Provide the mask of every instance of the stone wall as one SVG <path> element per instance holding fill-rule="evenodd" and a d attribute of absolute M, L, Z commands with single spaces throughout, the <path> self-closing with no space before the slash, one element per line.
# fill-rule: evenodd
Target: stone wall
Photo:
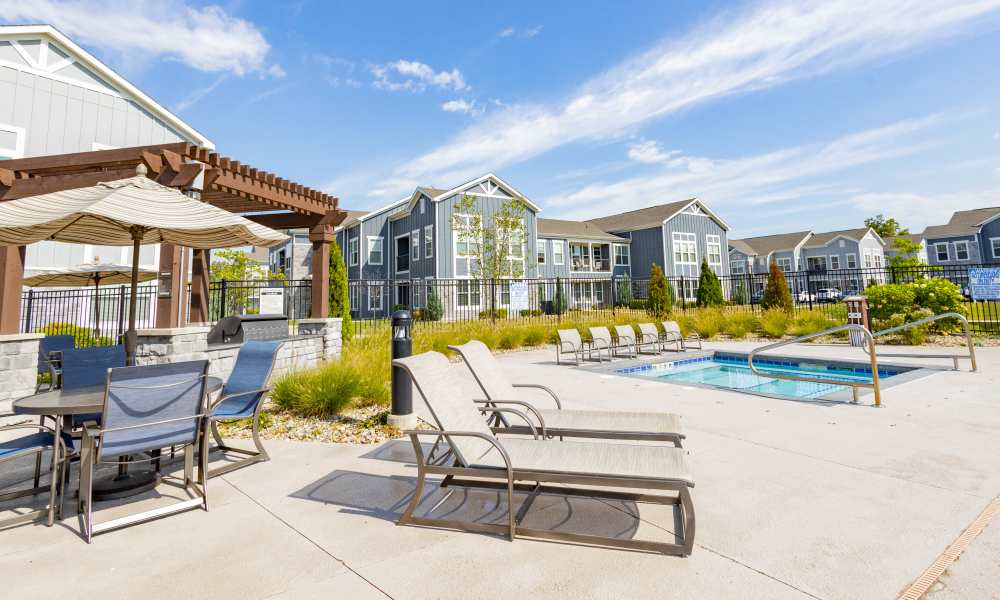
<path fill-rule="evenodd" d="M 42 334 L 12 334 L 8 335 L 0 335 L 0 413 L 10 412 L 12 400 L 34 394 L 36 389 L 39 345 Z"/>

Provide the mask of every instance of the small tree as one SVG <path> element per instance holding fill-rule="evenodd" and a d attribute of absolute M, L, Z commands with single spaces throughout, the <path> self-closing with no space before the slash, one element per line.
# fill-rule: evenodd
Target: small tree
<path fill-rule="evenodd" d="M 672 307 L 674 299 L 673 291 L 669 283 L 665 277 L 662 269 L 656 262 L 652 263 L 649 285 L 649 293 L 647 307 L 648 312 L 655 317 L 662 317 L 669 313 Z"/>
<path fill-rule="evenodd" d="M 423 316 L 424 320 L 433 321 L 440 321 L 443 315 L 443 308 L 441 300 L 435 288 L 431 287 L 428 292 L 426 305 L 423 312 Z"/>
<path fill-rule="evenodd" d="M 615 298 L 617 306 L 629 306 L 634 299 L 631 279 L 629 275 L 625 274 L 617 282 Z"/>
<path fill-rule="evenodd" d="M 504 202 L 497 211 L 488 217 L 484 213 L 481 206 L 473 196 L 465 195 L 453 206 L 452 225 L 458 246 L 457 251 L 458 258 L 470 258 L 469 273 L 474 277 L 487 279 L 520 278 L 524 276 L 526 258 L 526 205 L 522 199 L 512 198 Z"/>
<path fill-rule="evenodd" d="M 747 290 L 745 284 L 742 282 L 740 282 L 735 291 L 732 299 L 734 304 L 743 305 L 747 304 L 748 298 Z"/>
<path fill-rule="evenodd" d="M 329 275 L 329 317 L 342 319 L 342 338 L 345 342 L 350 339 L 353 333 L 349 294 L 349 286 L 347 276 L 347 270 L 341 250 L 337 242 L 333 240 L 330 246 Z"/>
<path fill-rule="evenodd" d="M 238 281 L 284 280 L 283 274 L 277 273 L 271 274 L 266 266 L 262 265 L 251 257 L 250 253 L 240 249 L 233 248 L 218 249 L 211 252 L 212 262 L 210 268 L 210 275 L 211 281 L 219 281 L 223 280 Z"/>
<path fill-rule="evenodd" d="M 779 309 L 787 312 L 791 312 L 793 308 L 793 301 L 783 272 L 778 266 L 776 262 L 772 261 L 770 265 L 769 274 L 762 300 L 762 306 L 765 310 L 772 309 Z"/>
<path fill-rule="evenodd" d="M 552 301 L 551 314 L 562 314 L 566 312 L 567 308 L 567 302 L 565 293 L 562 282 L 559 282 L 556 287 L 555 293 Z"/>
<path fill-rule="evenodd" d="M 921 244 L 905 237 L 897 237 L 893 240 L 892 249 L 896 251 L 896 254 L 888 259 L 890 266 L 895 269 L 904 268 L 916 267 L 923 264 L 919 257 L 919 253 L 921 249 Z"/>
<path fill-rule="evenodd" d="M 910 230 L 901 227 L 897 220 L 893 218 L 888 218 L 881 214 L 865 219 L 864 223 L 866 227 L 871 227 L 880 237 L 893 237 L 908 234 Z"/>
<path fill-rule="evenodd" d="M 696 298 L 696 306 L 703 307 L 719 306 L 725 303 L 725 299 L 723 293 L 720 280 L 714 272 L 709 266 L 706 259 L 703 258 L 700 270 L 699 283 Z"/>

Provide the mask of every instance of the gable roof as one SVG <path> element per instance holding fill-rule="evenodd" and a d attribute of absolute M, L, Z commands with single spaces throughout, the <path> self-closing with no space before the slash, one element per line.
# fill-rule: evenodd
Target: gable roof
<path fill-rule="evenodd" d="M 539 218 L 536 220 L 537 234 L 538 238 L 556 238 L 602 240 L 612 241 L 622 243 L 630 243 L 629 239 L 613 235 L 604 231 L 592 223 L 588 222 Z"/>
<path fill-rule="evenodd" d="M 370 216 L 388 209 L 394 208 L 403 203 L 407 204 L 406 209 L 392 218 L 402 218 L 411 213 L 422 195 L 429 197 L 433 203 L 444 200 L 461 191 L 472 186 L 491 180 L 496 187 L 501 188 L 512 198 L 520 200 L 536 213 L 541 212 L 541 208 L 502 179 L 492 173 L 488 173 L 479 177 L 461 184 L 451 189 L 444 189 L 428 186 L 418 186 L 410 196 L 370 214 Z"/>
<path fill-rule="evenodd" d="M 828 244 L 838 237 L 844 237 L 851 240 L 859 242 L 872 229 L 864 226 L 864 228 L 857 228 L 818 233 L 814 233 L 809 240 L 808 247 L 820 247 Z M 876 233 L 876 239 L 882 240 Z"/>
<path fill-rule="evenodd" d="M 757 254 L 756 250 L 743 240 L 729 240 L 729 252 L 737 251 L 749 256 L 753 256 Z"/>
<path fill-rule="evenodd" d="M 978 233 L 985 222 L 1000 216 L 1000 207 L 988 207 L 954 212 L 948 224 L 926 227 L 923 237 L 970 235 Z"/>
<path fill-rule="evenodd" d="M 607 231 L 628 231 L 658 227 L 679 214 L 696 203 L 704 214 L 715 221 L 725 230 L 729 230 L 728 224 L 715 214 L 702 202 L 696 198 L 690 198 L 685 200 L 656 205 L 603 217 L 595 218 L 588 221 Z"/>
<path fill-rule="evenodd" d="M 344 210 L 347 216 L 336 229 L 338 230 L 350 227 L 360 222 L 361 218 L 368 214 L 368 211 L 352 210 Z"/>
<path fill-rule="evenodd" d="M 14 41 L 25 38 L 40 38 L 49 45 L 53 45 L 87 70 L 102 79 L 116 91 L 134 101 L 146 110 L 163 121 L 191 142 L 210 150 L 215 150 L 215 144 L 198 131 L 158 103 L 109 67 L 74 42 L 68 37 L 50 25 L 12 25 L 0 27 L 0 41 Z M 58 77 L 51 68 L 40 69 L 26 68 L 36 75 L 51 79 Z"/>
<path fill-rule="evenodd" d="M 729 245 L 748 255 L 767 256 L 775 252 L 784 251 L 791 251 L 811 237 L 812 233 L 808 231 L 795 232 L 755 237 L 729 241 Z M 743 245 L 747 250 L 741 249 Z"/>

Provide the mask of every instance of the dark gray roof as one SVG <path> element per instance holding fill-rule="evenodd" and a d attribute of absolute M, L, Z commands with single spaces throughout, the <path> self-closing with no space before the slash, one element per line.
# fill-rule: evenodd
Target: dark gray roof
<path fill-rule="evenodd" d="M 690 198 L 685 200 L 658 205 L 589 220 L 588 222 L 593 224 L 606 231 L 627 231 L 655 227 L 659 227 L 666 219 L 679 211 L 696 199 Z"/>
<path fill-rule="evenodd" d="M 349 227 L 357 223 L 359 219 L 371 211 L 345 210 L 347 217 L 341 223 L 338 227 Z"/>
<path fill-rule="evenodd" d="M 774 252 L 783 251 L 791 251 L 812 234 L 808 231 L 796 232 L 755 237 L 729 241 L 729 245 L 749 255 L 766 256 Z"/>
<path fill-rule="evenodd" d="M 448 191 L 449 190 L 425 186 L 418 186 L 417 190 L 423 193 L 432 199 Z"/>
<path fill-rule="evenodd" d="M 613 235 L 604 231 L 593 223 L 577 221 L 537 218 L 537 231 L 539 237 L 550 238 L 604 240 L 627 243 L 628 239 Z"/>
<path fill-rule="evenodd" d="M 864 227 L 862 228 L 857 228 L 819 233 L 815 233 L 809 240 L 807 246 L 812 247 L 824 246 L 837 237 L 842 236 L 859 241 L 867 234 L 870 228 Z"/>
<path fill-rule="evenodd" d="M 924 237 L 966 235 L 972 235 L 980 231 L 979 224 L 995 216 L 1000 215 L 1000 207 L 989 207 L 977 209 L 954 212 L 948 224 L 927 227 L 924 232 Z"/>

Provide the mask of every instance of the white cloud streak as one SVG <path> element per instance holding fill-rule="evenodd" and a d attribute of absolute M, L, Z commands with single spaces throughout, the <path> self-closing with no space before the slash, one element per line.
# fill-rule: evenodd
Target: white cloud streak
<path fill-rule="evenodd" d="M 193 90 L 184 98 L 174 106 L 174 111 L 178 113 L 182 113 L 210 94 L 224 82 L 229 76 L 224 74 L 218 77 L 208 85 Z"/>
<path fill-rule="evenodd" d="M 72 0 L 58 2 L 54 0 L 0 0 L 0 18 L 7 22 L 50 23 L 78 42 L 109 53 L 124 62 L 136 62 L 137 58 L 148 59 L 161 58 L 177 61 L 197 70 L 208 72 L 226 72 L 241 76 L 252 73 L 270 77 L 284 77 L 283 68 L 266 62 L 270 46 L 256 26 L 248 21 L 231 15 L 219 6 L 194 7 L 181 0 L 164 0 L 157 2 L 137 2 L 125 0 Z"/>
<path fill-rule="evenodd" d="M 482 115 L 486 108 L 478 106 L 475 100 L 468 101 L 462 98 L 458 99 L 452 100 L 446 102 L 441 105 L 442 110 L 446 112 L 457 112 L 473 116 Z"/>
<path fill-rule="evenodd" d="M 959 4 L 951 0 L 873 0 L 863 3 L 810 1 L 755 3 L 748 11 L 707 22 L 680 39 L 673 38 L 590 80 L 560 102 L 548 105 L 516 104 L 470 126 L 444 144 L 400 166 L 370 193 L 395 197 L 423 181 L 456 181 L 519 162 L 571 143 L 619 137 L 646 122 L 718 98 L 776 86 L 788 81 L 819 75 L 845 66 L 881 59 L 979 27 L 995 25 L 1000 0 L 981 0 Z"/>
<path fill-rule="evenodd" d="M 456 68 L 449 71 L 436 71 L 428 65 L 419 61 L 399 60 L 382 65 L 370 65 L 370 70 L 374 78 L 374 87 L 391 91 L 423 91 L 429 86 L 448 90 L 461 91 L 469 89 L 460 71 Z"/>

